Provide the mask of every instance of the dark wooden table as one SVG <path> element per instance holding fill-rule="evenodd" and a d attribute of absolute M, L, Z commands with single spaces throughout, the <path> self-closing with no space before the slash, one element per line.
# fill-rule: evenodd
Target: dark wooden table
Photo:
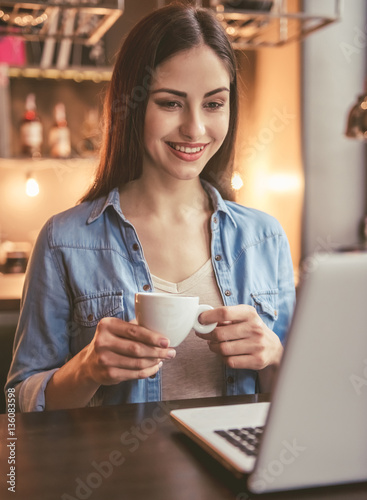
<path fill-rule="evenodd" d="M 169 411 L 174 408 L 262 401 L 269 400 L 264 396 L 243 396 L 235 397 L 177 401 L 173 402 L 140 404 L 37 413 L 15 414 L 15 439 L 9 439 L 7 415 L 0 415 L 0 499 L 11 498 L 30 500 L 85 500 L 246 500 L 254 498 L 279 499 L 343 499 L 348 500 L 367 499 L 367 484 L 358 484 L 256 496 L 248 494 L 244 480 L 235 479 L 233 475 L 177 430 L 169 416 Z M 7 459 L 15 457 L 15 493 L 7 491 L 10 467 Z"/>

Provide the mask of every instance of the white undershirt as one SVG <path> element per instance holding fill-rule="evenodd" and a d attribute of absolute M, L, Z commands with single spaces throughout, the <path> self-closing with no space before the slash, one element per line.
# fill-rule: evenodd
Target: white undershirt
<path fill-rule="evenodd" d="M 206 341 L 198 338 L 192 329 L 187 338 L 176 348 L 176 357 L 172 360 L 165 360 L 161 369 L 162 387 L 162 400 L 193 398 L 217 396 L 223 395 L 224 381 L 223 363 L 220 356 L 210 351 Z M 217 284 L 210 258 L 198 271 L 188 278 L 178 283 L 172 283 L 153 276 L 154 291 L 163 293 L 187 296 L 198 296 L 200 304 L 208 304 L 214 307 L 222 306 L 223 302 Z"/>

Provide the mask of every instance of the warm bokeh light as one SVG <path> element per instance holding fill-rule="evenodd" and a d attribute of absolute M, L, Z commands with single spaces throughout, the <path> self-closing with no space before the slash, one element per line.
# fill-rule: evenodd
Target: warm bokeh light
<path fill-rule="evenodd" d="M 302 188 L 303 184 L 301 176 L 294 173 L 281 173 L 277 174 L 273 174 L 268 177 L 267 182 L 266 181 L 268 190 L 275 192 L 283 193 L 295 191 L 299 191 Z"/>
<path fill-rule="evenodd" d="M 241 189 L 243 185 L 243 181 L 239 173 L 238 172 L 234 172 L 231 179 L 231 185 L 234 190 L 238 190 Z"/>
<path fill-rule="evenodd" d="M 26 183 L 26 194 L 30 197 L 34 197 L 38 195 L 39 193 L 39 186 L 36 180 L 32 177 L 28 177 Z"/>

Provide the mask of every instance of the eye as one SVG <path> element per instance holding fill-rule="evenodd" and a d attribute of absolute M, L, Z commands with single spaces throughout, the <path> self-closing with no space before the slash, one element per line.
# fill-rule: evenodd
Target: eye
<path fill-rule="evenodd" d="M 176 101 L 166 100 L 159 100 L 155 101 L 158 106 L 169 110 L 173 110 L 181 107 L 181 103 L 180 103 Z"/>
<path fill-rule="evenodd" d="M 225 103 L 221 101 L 214 101 L 206 103 L 204 107 L 208 109 L 214 111 L 223 108 Z"/>

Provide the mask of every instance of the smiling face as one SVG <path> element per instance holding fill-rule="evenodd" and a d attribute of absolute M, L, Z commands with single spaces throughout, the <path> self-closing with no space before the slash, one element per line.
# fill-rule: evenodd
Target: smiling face
<path fill-rule="evenodd" d="M 144 125 L 144 143 L 143 176 L 153 173 L 164 177 L 168 176 L 183 180 L 188 180 L 198 177 L 208 161 L 219 149 L 227 134 L 229 122 L 230 94 L 229 96 L 230 82 L 229 71 L 212 49 L 205 44 L 186 51 L 180 52 L 157 67 L 147 106 Z"/>

